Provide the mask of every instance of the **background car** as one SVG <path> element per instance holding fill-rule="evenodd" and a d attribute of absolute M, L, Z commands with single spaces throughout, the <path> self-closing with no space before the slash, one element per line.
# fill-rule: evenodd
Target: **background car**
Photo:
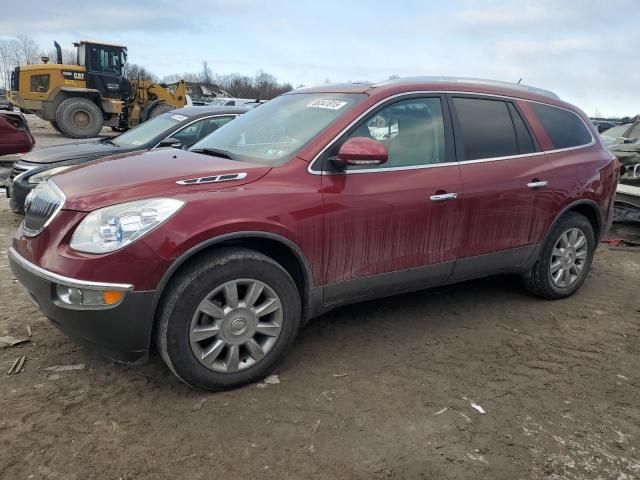
<path fill-rule="evenodd" d="M 29 130 L 27 122 L 25 118 L 21 113 L 5 111 L 0 111 L 0 155 L 5 155 L 29 152 L 35 144 L 35 140 Z"/>
<path fill-rule="evenodd" d="M 601 133 L 602 138 L 605 145 L 610 146 L 620 143 L 630 143 L 640 138 L 640 122 L 636 122 L 634 123 L 628 123 L 615 126 Z"/>
<path fill-rule="evenodd" d="M 601 133 L 619 124 L 620 123 L 615 123 L 610 121 L 600 120 L 595 120 L 592 122 L 597 129 L 599 133 Z"/>
<path fill-rule="evenodd" d="M 76 165 L 111 155 L 164 147 L 187 148 L 244 112 L 248 111 L 251 107 L 221 107 L 207 106 L 182 108 L 165 113 L 139 125 L 117 137 L 110 137 L 90 142 L 82 142 L 53 146 L 37 150 L 25 156 L 14 164 L 6 188 L 12 210 L 17 213 L 23 214 L 26 195 L 39 183 L 47 179 L 52 175 Z"/>
<path fill-rule="evenodd" d="M 13 107 L 12 106 L 9 102 L 6 96 L 6 94 L 2 93 L 0 93 L 0 110 L 4 110 L 13 111 Z"/>

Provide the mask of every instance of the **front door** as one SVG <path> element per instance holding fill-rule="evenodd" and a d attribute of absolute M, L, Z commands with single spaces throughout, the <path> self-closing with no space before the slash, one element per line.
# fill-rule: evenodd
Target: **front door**
<path fill-rule="evenodd" d="M 446 281 L 451 274 L 459 245 L 461 229 L 460 213 L 461 175 L 454 157 L 451 125 L 445 98 L 438 96 L 412 96 L 383 105 L 357 124 L 327 151 L 322 159 L 324 171 L 322 185 L 324 208 L 324 263 L 325 303 L 330 304 L 343 301 L 394 293 Z M 386 145 L 390 156 L 386 163 L 375 167 L 348 167 L 346 171 L 339 172 L 332 168 L 330 159 L 349 137 L 364 137 L 374 138 Z"/>

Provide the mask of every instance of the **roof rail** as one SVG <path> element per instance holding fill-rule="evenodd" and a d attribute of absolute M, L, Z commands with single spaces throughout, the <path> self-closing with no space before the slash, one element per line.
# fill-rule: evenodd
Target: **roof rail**
<path fill-rule="evenodd" d="M 415 83 L 419 82 L 430 83 L 450 83 L 454 82 L 490 86 L 503 87 L 507 87 L 528 92 L 534 94 L 550 97 L 556 99 L 560 99 L 558 95 L 550 91 L 522 84 L 495 80 L 461 77 L 433 76 L 417 76 L 415 77 L 406 77 L 384 81 L 373 85 L 373 87 L 388 85 L 394 85 L 406 83 Z"/>

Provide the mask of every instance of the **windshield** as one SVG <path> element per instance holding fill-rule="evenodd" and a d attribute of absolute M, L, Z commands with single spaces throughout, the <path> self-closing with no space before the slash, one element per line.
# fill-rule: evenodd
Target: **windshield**
<path fill-rule="evenodd" d="M 222 152 L 227 156 L 235 160 L 268 165 L 280 165 L 288 160 L 315 136 L 365 98 L 365 94 L 319 93 L 282 95 L 239 117 L 192 146 L 190 150 L 205 152 L 209 148 L 214 154 Z"/>
<path fill-rule="evenodd" d="M 168 132 L 181 122 L 189 117 L 179 114 L 169 112 L 153 118 L 139 125 L 111 140 L 115 145 L 123 147 L 132 147 L 146 144 L 158 136 Z"/>

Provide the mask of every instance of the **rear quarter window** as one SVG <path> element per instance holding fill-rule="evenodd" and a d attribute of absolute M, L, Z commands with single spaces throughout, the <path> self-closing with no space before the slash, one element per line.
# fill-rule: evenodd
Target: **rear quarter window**
<path fill-rule="evenodd" d="M 551 140 L 555 149 L 561 149 L 582 146 L 591 143 L 592 139 L 592 135 L 578 115 L 570 111 L 544 104 L 532 103 L 532 108 Z"/>

